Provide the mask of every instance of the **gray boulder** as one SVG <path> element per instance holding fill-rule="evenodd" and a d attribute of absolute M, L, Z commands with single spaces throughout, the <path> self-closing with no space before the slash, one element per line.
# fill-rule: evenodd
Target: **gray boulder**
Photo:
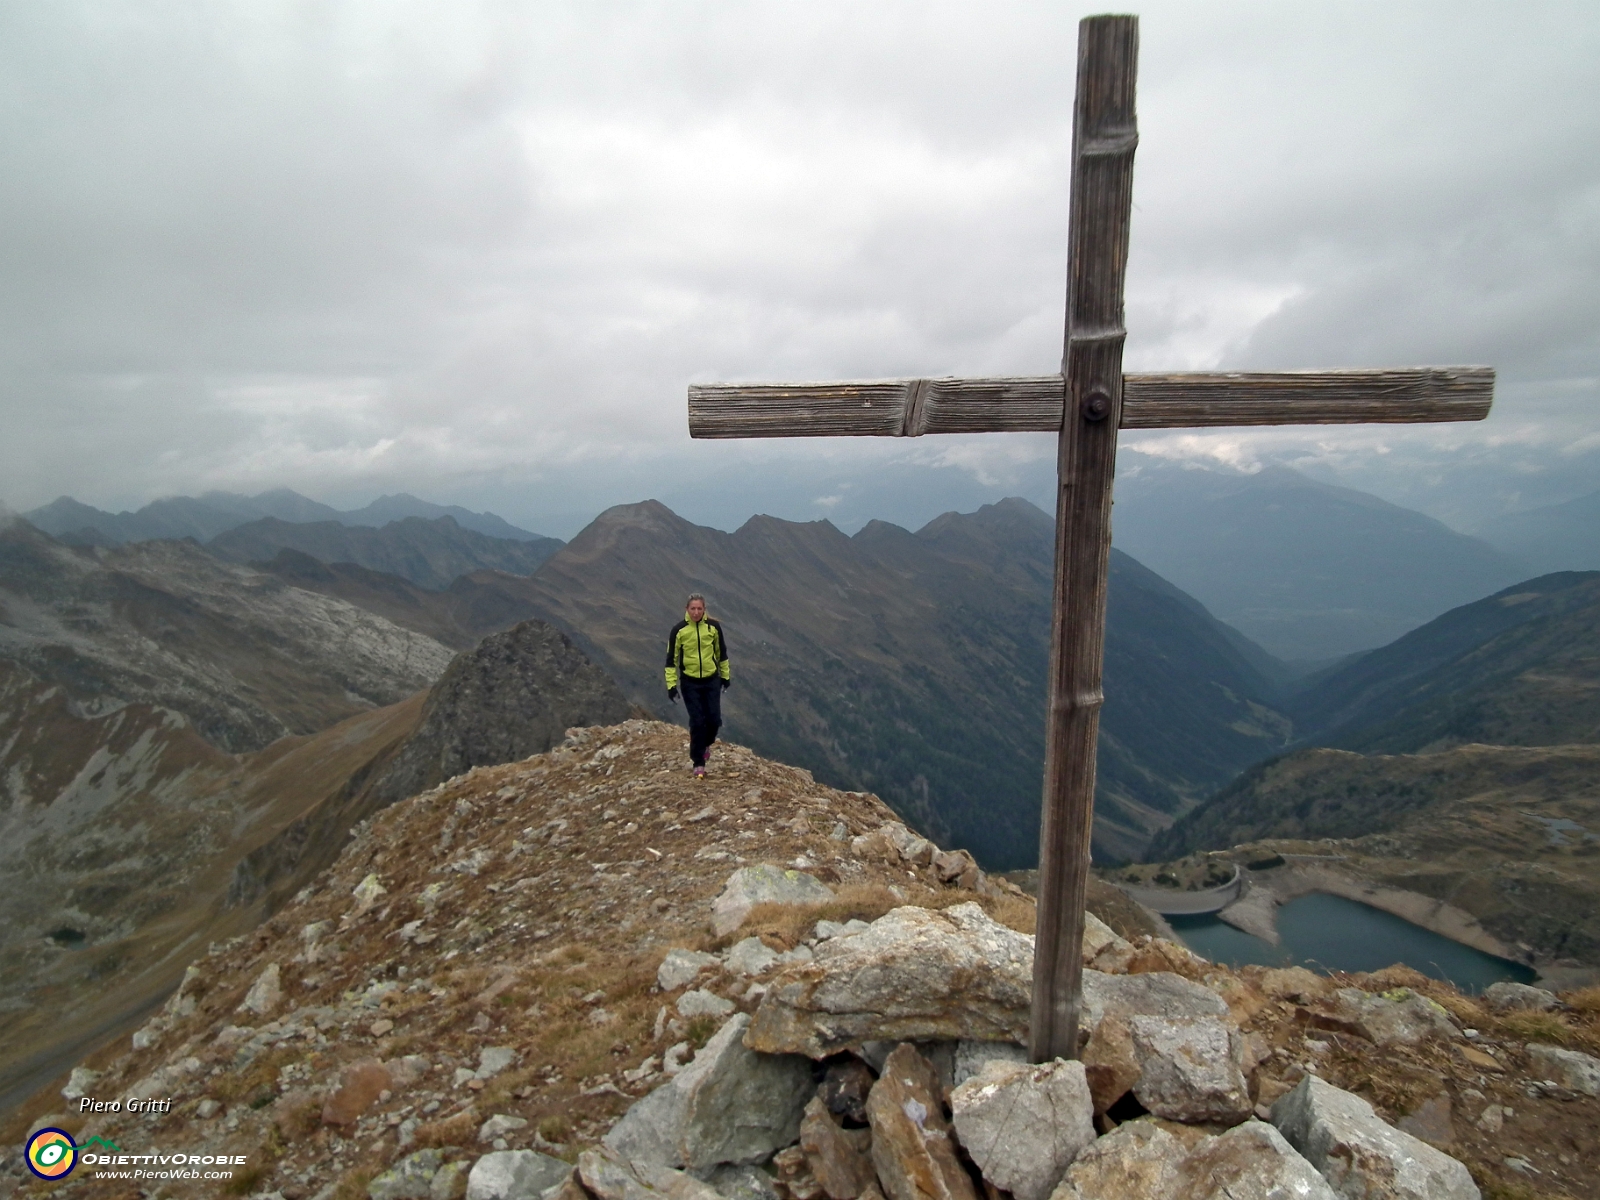
<path fill-rule="evenodd" d="M 1334 1017 L 1377 1045 L 1413 1045 L 1432 1038 L 1459 1039 L 1462 1035 L 1442 1006 L 1422 995 L 1403 989 L 1400 996 L 1376 995 L 1354 988 L 1343 988 L 1334 993 Z"/>
<path fill-rule="evenodd" d="M 1527 1048 L 1528 1055 L 1542 1078 L 1591 1096 L 1600 1096 L 1600 1060 L 1585 1053 L 1542 1044 L 1530 1044 Z"/>
<path fill-rule="evenodd" d="M 811 905 L 825 903 L 834 897 L 832 890 L 815 878 L 800 871 L 769 864 L 740 868 L 731 875 L 712 904 L 712 929 L 719 936 L 724 936 L 739 928 L 750 911 L 758 904 Z"/>
<path fill-rule="evenodd" d="M 720 963 L 718 957 L 712 954 L 680 948 L 675 948 L 668 951 L 657 972 L 657 985 L 663 991 L 675 991 L 693 981 L 702 969 Z"/>
<path fill-rule="evenodd" d="M 1482 999 L 1497 1011 L 1517 1010 L 1549 1011 L 1560 1007 L 1560 1001 L 1554 994 L 1545 989 L 1509 981 L 1503 981 L 1490 985 L 1482 994 Z"/>
<path fill-rule="evenodd" d="M 871 1041 L 1025 1041 L 1031 999 L 1033 939 L 992 921 L 977 904 L 967 903 L 941 911 L 903 906 L 876 920 L 866 932 L 818 943 L 812 963 L 789 968 L 772 980 L 752 1023 L 748 1041 L 752 1048 L 769 1053 L 802 1053 L 820 1059 L 848 1046 Z"/>
<path fill-rule="evenodd" d="M 748 937 L 737 943 L 727 951 L 726 964 L 729 971 L 746 976 L 756 976 L 771 968 L 779 959 L 778 953 L 769 948 L 758 937 Z"/>
<path fill-rule="evenodd" d="M 466 1200 L 537 1200 L 546 1191 L 561 1184 L 572 1172 L 570 1164 L 533 1150 L 511 1150 L 493 1152 L 480 1157 L 470 1171 L 467 1181 Z"/>
<path fill-rule="evenodd" d="M 1325 1180 L 1271 1126 L 1251 1120 L 1215 1137 L 1201 1137 L 1188 1149 L 1183 1140 L 1146 1118 L 1122 1125 L 1084 1149 L 1068 1169 L 1052 1200 L 1145 1200 L 1167 1198 L 1189 1200 L 1340 1200 Z"/>
<path fill-rule="evenodd" d="M 1365 1100 L 1308 1074 L 1296 1088 L 1279 1099 L 1271 1108 L 1272 1125 L 1325 1177 L 1339 1195 L 1359 1200 L 1480 1200 L 1480 1194 L 1464 1164 L 1382 1121 Z"/>
<path fill-rule="evenodd" d="M 1253 1107 L 1242 1070 L 1243 1043 L 1236 1031 L 1216 1017 L 1170 1019 L 1145 1015 L 1130 1016 L 1127 1024 L 1141 1073 L 1131 1088 L 1143 1107 L 1157 1116 L 1190 1123 L 1211 1122 L 1235 1124 L 1247 1118 Z"/>
<path fill-rule="evenodd" d="M 994 1059 L 986 1064 L 982 1072 L 956 1087 L 950 1097 L 953 1125 L 960 1142 L 989 1183 L 1021 1200 L 1047 1200 L 1078 1152 L 1095 1140 L 1092 1101 L 1081 1062 L 1057 1060 L 1036 1066 Z"/>
<path fill-rule="evenodd" d="M 733 1002 L 708 990 L 698 989 L 688 992 L 678 999 L 676 1007 L 680 1015 L 690 1019 L 701 1016 L 708 1016 L 719 1019 L 728 1016 L 735 1008 Z"/>
<path fill-rule="evenodd" d="M 1091 1035 L 1105 1015 L 1113 1014 L 1126 1018 L 1136 1015 L 1165 1016 L 1175 1018 L 1226 1017 L 1229 1011 L 1226 1004 L 1216 992 L 1173 972 L 1145 972 L 1129 975 L 1109 974 L 1086 968 L 1083 972 L 1083 1008 L 1080 1027 Z"/>
<path fill-rule="evenodd" d="M 710 1039 L 691 1064 L 681 1069 L 671 1080 L 633 1105 L 604 1139 L 605 1145 L 637 1169 L 653 1166 L 699 1170 L 723 1163 L 756 1163 L 797 1139 L 803 1109 L 812 1092 L 810 1062 L 798 1056 L 757 1054 L 743 1044 L 751 1018 L 737 1013 Z"/>
<path fill-rule="evenodd" d="M 603 1148 L 595 1151 L 586 1151 L 579 1156 L 577 1168 L 578 1176 L 587 1192 L 601 1200 L 722 1200 L 718 1192 L 706 1183 L 684 1172 L 658 1165 L 631 1165 L 614 1152 Z"/>
<path fill-rule="evenodd" d="M 410 1155 L 370 1181 L 367 1188 L 370 1200 L 430 1200 L 432 1179 L 442 1164 L 443 1155 L 438 1149 L 426 1149 Z"/>

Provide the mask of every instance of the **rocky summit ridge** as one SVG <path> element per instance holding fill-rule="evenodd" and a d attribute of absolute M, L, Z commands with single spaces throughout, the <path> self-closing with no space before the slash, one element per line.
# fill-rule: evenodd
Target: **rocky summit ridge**
<path fill-rule="evenodd" d="M 1083 1200 L 1118 1197 L 1587 1197 L 1600 1190 L 1600 994 L 1501 985 L 1477 998 L 1399 967 L 1365 976 L 1214 966 L 1104 906 L 1086 931 L 1082 1061 L 1023 1062 L 1032 961 L 1033 901 L 959 851 L 944 851 L 901 825 L 874 795 L 819 787 L 808 773 L 720 744 L 704 782 L 687 775 L 682 730 L 652 721 L 569 730 L 559 747 L 516 763 L 472 769 L 364 820 L 334 865 L 255 931 L 212 946 L 150 1021 L 40 1094 L 5 1131 L 0 1195 L 141 1197 L 239 1195 L 296 1200 L 435 1198 L 578 1200 Z M 58 1183 L 35 1180 L 20 1161 L 24 1136 L 46 1125 L 125 1154 L 243 1155 L 232 1179 L 117 1178 L 87 1162 Z"/>

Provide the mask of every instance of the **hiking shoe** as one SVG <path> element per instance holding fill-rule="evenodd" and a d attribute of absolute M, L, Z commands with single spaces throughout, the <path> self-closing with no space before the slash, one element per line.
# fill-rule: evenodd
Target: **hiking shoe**
<path fill-rule="evenodd" d="M 693 775 L 697 778 L 704 778 L 706 775 L 706 768 L 702 765 L 696 765 L 693 769 Z"/>

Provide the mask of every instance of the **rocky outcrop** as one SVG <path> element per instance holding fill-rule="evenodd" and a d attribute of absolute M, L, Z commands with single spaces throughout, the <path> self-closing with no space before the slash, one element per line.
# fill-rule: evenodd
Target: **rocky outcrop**
<path fill-rule="evenodd" d="M 863 1041 L 937 1040 L 1025 1041 L 1032 982 L 1032 940 L 993 921 L 978 905 L 969 903 L 938 911 L 909 907 L 897 909 L 876 921 L 867 932 L 819 943 L 812 963 L 789 968 L 770 985 L 751 1026 L 749 1045 L 766 1053 L 801 1053 L 817 1059 Z"/>
<path fill-rule="evenodd" d="M 561 742 L 568 728 L 612 724 L 625 720 L 633 709 L 617 685 L 561 632 L 541 621 L 529 620 L 483 639 L 474 650 L 456 656 L 430 691 L 417 730 L 372 785 L 371 794 L 380 806 L 413 795 L 475 767 L 513 762 L 547 751 Z"/>

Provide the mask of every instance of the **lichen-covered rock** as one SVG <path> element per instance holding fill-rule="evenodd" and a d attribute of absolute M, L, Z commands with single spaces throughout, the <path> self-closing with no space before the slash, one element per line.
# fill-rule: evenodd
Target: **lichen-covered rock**
<path fill-rule="evenodd" d="M 687 985 L 705 968 L 720 963 L 716 955 L 682 948 L 675 948 L 668 951 L 657 972 L 657 983 L 662 992 L 674 991 Z"/>
<path fill-rule="evenodd" d="M 1241 1068 L 1242 1042 L 1236 1030 L 1214 1017 L 1172 1019 L 1137 1014 L 1128 1019 L 1129 1031 L 1141 1072 L 1132 1089 L 1141 1104 L 1154 1115 L 1180 1121 L 1234 1124 L 1246 1119 L 1253 1107 Z"/>
<path fill-rule="evenodd" d="M 1272 1124 L 1325 1177 L 1339 1195 L 1358 1200 L 1477 1200 L 1480 1194 L 1464 1164 L 1381 1120 L 1365 1100 L 1308 1074 L 1297 1087 L 1271 1106 Z"/>
<path fill-rule="evenodd" d="M 728 970 L 736 974 L 748 976 L 760 975 L 777 963 L 779 955 L 755 936 L 741 940 L 728 950 L 725 962 Z"/>
<path fill-rule="evenodd" d="M 801 1053 L 821 1059 L 845 1047 L 869 1041 L 1025 1041 L 1032 986 L 1033 939 L 992 921 L 977 904 L 967 903 L 938 912 L 914 907 L 897 908 L 874 922 L 865 933 L 819 943 L 812 963 L 786 969 L 769 985 L 747 1037 L 752 1048 L 769 1053 Z"/>
<path fill-rule="evenodd" d="M 1529 1044 L 1527 1052 L 1540 1077 L 1591 1096 L 1600 1096 L 1600 1059 L 1582 1052 L 1541 1044 Z"/>
<path fill-rule="evenodd" d="M 1379 996 L 1352 987 L 1337 990 L 1333 999 L 1333 1016 L 1336 1021 L 1378 1045 L 1413 1045 L 1432 1038 L 1457 1039 L 1462 1036 L 1445 1010 L 1435 1002 L 1406 987 Z"/>
<path fill-rule="evenodd" d="M 444 1163 L 433 1176 L 428 1193 L 428 1200 L 464 1200 L 469 1178 L 469 1164 L 463 1161 Z"/>
<path fill-rule="evenodd" d="M 239 1006 L 237 1011 L 248 1011 L 261 1016 L 270 1016 L 282 1002 L 282 994 L 279 965 L 275 962 L 267 965 L 260 974 Z"/>
<path fill-rule="evenodd" d="M 442 1164 L 442 1153 L 436 1149 L 426 1149 L 408 1156 L 370 1181 L 367 1190 L 370 1200 L 430 1200 L 432 1179 Z"/>
<path fill-rule="evenodd" d="M 883 1072 L 868 1098 L 867 1108 L 872 1137 L 872 1160 L 887 1200 L 977 1200 L 975 1189 L 959 1160 L 939 1097 L 940 1087 L 931 1064 L 911 1046 L 901 1044 L 885 1060 Z"/>
<path fill-rule="evenodd" d="M 763 903 L 802 905 L 825 903 L 834 897 L 832 890 L 815 878 L 798 870 L 788 869 L 771 864 L 740 868 L 731 875 L 712 904 L 712 929 L 720 937 L 738 929 L 752 908 Z"/>
<path fill-rule="evenodd" d="M 1557 996 L 1545 989 L 1509 981 L 1501 981 L 1488 986 L 1482 994 L 1482 999 L 1497 1011 L 1517 1010 L 1548 1011 L 1561 1007 Z"/>
<path fill-rule="evenodd" d="M 534 1200 L 569 1177 L 572 1171 L 570 1164 L 532 1150 L 495 1151 L 478 1159 L 467 1177 L 466 1200 Z"/>
<path fill-rule="evenodd" d="M 697 989 L 686 993 L 679 999 L 676 1006 L 680 1015 L 690 1019 L 700 1016 L 708 1016 L 719 1019 L 728 1016 L 733 1010 L 735 1006 L 733 1002 L 706 989 Z"/>
<path fill-rule="evenodd" d="M 1060 1060 L 1036 1065 L 991 1060 L 981 1073 L 956 1087 L 951 1095 L 952 1123 L 962 1146 L 990 1184 L 1023 1200 L 1047 1200 L 1076 1154 L 1095 1139 L 1092 1099 L 1081 1062 Z"/>
<path fill-rule="evenodd" d="M 720 1163 L 756 1163 L 797 1139 L 803 1109 L 812 1089 L 810 1063 L 798 1056 L 758 1054 L 745 1047 L 744 1039 L 750 1020 L 747 1014 L 736 1014 L 710 1039 L 691 1064 L 681 1069 L 671 1080 L 633 1105 L 604 1139 L 605 1145 L 637 1168 L 647 1165 L 699 1170 Z"/>
<path fill-rule="evenodd" d="M 1082 973 L 1083 1002 L 1080 1029 L 1091 1034 L 1108 1013 L 1127 1019 L 1136 1014 L 1177 1018 L 1226 1017 L 1229 1011 L 1223 999 L 1211 989 L 1171 972 L 1156 971 L 1127 975 L 1109 974 L 1086 968 Z"/>
<path fill-rule="evenodd" d="M 1325 1180 L 1271 1127 L 1256 1121 L 1246 1122 L 1217 1137 L 1200 1137 L 1190 1146 L 1154 1122 L 1148 1118 L 1122 1125 L 1084 1150 L 1067 1171 L 1052 1200 L 1180 1200 L 1339 1200 Z"/>

